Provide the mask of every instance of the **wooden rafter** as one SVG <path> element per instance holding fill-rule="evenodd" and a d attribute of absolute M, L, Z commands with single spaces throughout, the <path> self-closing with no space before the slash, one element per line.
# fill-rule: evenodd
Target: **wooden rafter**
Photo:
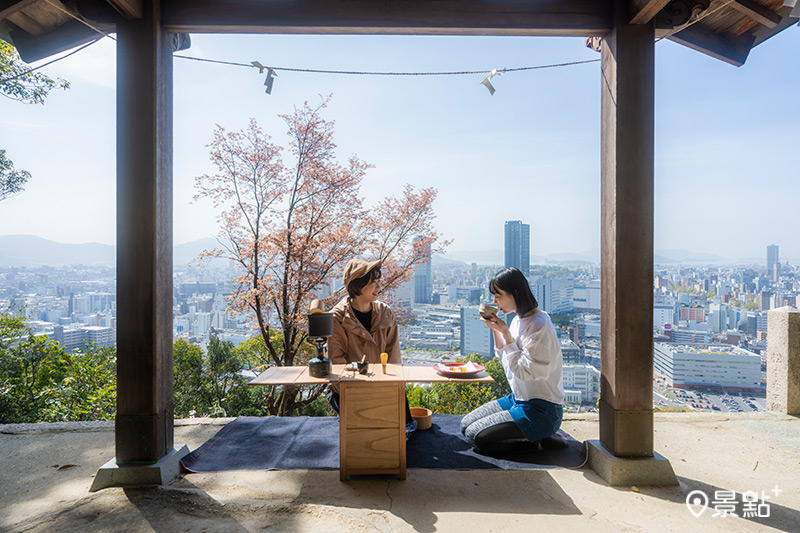
<path fill-rule="evenodd" d="M 9 16 L 21 11 L 32 4 L 40 0 L 0 0 L 0 21 L 9 17 Z"/>
<path fill-rule="evenodd" d="M 70 21 L 42 35 L 36 36 L 22 30 L 13 30 L 9 33 L 22 60 L 27 63 L 39 60 L 90 41 L 96 40 L 99 36 L 95 31 L 76 21 Z"/>
<path fill-rule="evenodd" d="M 634 2 L 632 6 L 632 13 L 634 13 L 630 21 L 631 24 L 645 24 L 651 21 L 656 15 L 660 11 L 672 0 L 648 0 L 645 2 Z"/>
<path fill-rule="evenodd" d="M 143 17 L 142 2 L 141 0 L 106 0 L 112 6 L 124 17 L 130 19 L 140 19 Z"/>
<path fill-rule="evenodd" d="M 753 33 L 755 37 L 754 47 L 771 38 L 792 26 L 800 25 L 800 20 L 797 18 L 792 18 L 788 16 L 788 9 L 787 13 L 783 15 L 781 22 L 774 28 L 762 27 L 757 28 Z"/>
<path fill-rule="evenodd" d="M 32 35 L 38 36 L 47 32 L 47 28 L 41 24 L 34 18 L 23 11 L 19 11 L 8 16 L 7 20 L 11 22 L 20 28 Z"/>
<path fill-rule="evenodd" d="M 736 10 L 763 25 L 769 28 L 775 28 L 781 21 L 781 16 L 768 8 L 752 0 L 734 0 L 729 6 Z"/>

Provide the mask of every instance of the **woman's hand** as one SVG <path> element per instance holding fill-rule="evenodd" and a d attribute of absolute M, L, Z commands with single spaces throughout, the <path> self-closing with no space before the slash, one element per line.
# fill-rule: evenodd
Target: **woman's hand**
<path fill-rule="evenodd" d="M 491 329 L 500 333 L 504 333 L 504 330 L 508 330 L 507 324 L 503 321 L 494 313 L 489 319 L 485 318 L 481 315 L 481 320 L 487 324 Z"/>
<path fill-rule="evenodd" d="M 488 319 L 481 317 L 481 320 L 487 324 L 493 332 L 495 339 L 495 345 L 497 348 L 501 348 L 507 344 L 514 342 L 507 324 L 496 315 L 493 315 Z"/>

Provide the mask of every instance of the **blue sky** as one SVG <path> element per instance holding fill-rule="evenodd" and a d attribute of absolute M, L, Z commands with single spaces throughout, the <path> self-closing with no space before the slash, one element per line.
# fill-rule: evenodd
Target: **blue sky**
<path fill-rule="evenodd" d="M 438 188 L 437 227 L 456 251 L 502 249 L 503 221 L 517 218 L 531 224 L 532 255 L 599 250 L 600 230 L 600 63 L 505 74 L 494 79 L 495 95 L 477 84 L 483 76 L 375 77 L 279 72 L 271 95 L 264 94 L 263 77 L 256 69 L 211 64 L 175 58 L 175 242 L 180 243 L 211 236 L 216 232 L 215 211 L 209 202 L 192 203 L 194 177 L 210 171 L 207 147 L 215 124 L 238 130 L 252 117 L 282 145 L 286 128 L 277 116 L 328 93 L 334 95 L 325 116 L 336 121 L 336 139 L 342 160 L 352 153 L 377 166 L 367 174 L 362 190 L 369 206 L 386 194 L 399 194 L 404 183 Z M 779 244 L 786 260 L 800 262 L 800 208 L 800 108 L 797 97 L 800 86 L 800 28 L 793 27 L 754 49 L 744 67 L 737 68 L 665 40 L 656 45 L 656 248 L 715 253 L 730 258 L 763 257 L 767 243 Z M 0 98 L 0 144 L 18 167 L 34 174 L 24 193 L 0 204 L 0 234 L 28 233 L 61 242 L 115 242 L 115 42 L 104 40 L 41 71 L 71 81 L 72 89 L 52 93 L 44 106 L 28 106 Z M 600 58 L 578 38 L 339 36 L 265 36 L 194 35 L 187 55 L 244 63 L 255 60 L 278 67 L 406 72 L 502 69 Z"/>

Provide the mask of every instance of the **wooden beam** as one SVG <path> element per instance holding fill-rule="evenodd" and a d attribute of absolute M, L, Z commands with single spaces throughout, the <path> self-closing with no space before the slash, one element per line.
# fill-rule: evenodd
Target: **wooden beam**
<path fill-rule="evenodd" d="M 172 354 L 172 210 L 173 74 L 172 67 L 173 39 L 159 23 L 159 0 L 145 0 L 143 19 L 123 19 L 117 25 L 117 312 L 118 319 L 117 378 L 117 413 L 115 421 L 116 457 L 118 465 L 154 463 L 173 447 Z"/>
<path fill-rule="evenodd" d="M 798 18 L 792 18 L 788 16 L 788 14 L 792 8 L 784 8 L 785 14 L 783 14 L 781 22 L 774 28 L 762 27 L 755 28 L 753 32 L 752 32 L 755 37 L 753 48 L 757 46 L 781 32 L 793 26 L 798 26 L 800 21 Z"/>
<path fill-rule="evenodd" d="M 142 0 L 108 0 L 106 1 L 124 17 L 130 19 L 141 19 L 143 15 Z"/>
<path fill-rule="evenodd" d="M 641 1 L 633 3 L 639 6 L 637 11 L 636 9 L 630 21 L 631 24 L 645 24 L 653 20 L 657 13 L 661 11 L 671 0 L 647 0 L 643 5 Z"/>
<path fill-rule="evenodd" d="M 22 10 L 34 3 L 40 0 L 0 0 L 0 22 L 9 16 Z"/>
<path fill-rule="evenodd" d="M 627 0 L 618 0 L 614 16 L 614 30 L 602 41 L 601 64 L 601 283 L 602 290 L 601 335 L 601 359 L 600 440 L 614 455 L 624 457 L 653 457 L 653 334 L 654 148 L 655 54 L 654 21 L 641 25 L 631 25 Z"/>
<path fill-rule="evenodd" d="M 755 36 L 748 34 L 732 39 L 727 39 L 704 28 L 698 24 L 694 24 L 672 35 L 668 38 L 673 41 L 720 60 L 724 61 L 735 66 L 743 66 L 755 41 Z"/>
<path fill-rule="evenodd" d="M 34 18 L 30 16 L 24 11 L 20 11 L 8 16 L 6 20 L 14 24 L 26 32 L 34 36 L 38 36 L 47 32 L 47 28 L 42 25 Z"/>
<path fill-rule="evenodd" d="M 70 21 L 49 32 L 36 36 L 30 34 L 22 30 L 13 29 L 9 32 L 10 37 L 22 60 L 28 64 L 97 39 L 102 37 L 90 28 L 76 21 Z"/>
<path fill-rule="evenodd" d="M 781 17 L 775 12 L 763 5 L 759 4 L 752 0 L 734 0 L 729 6 L 759 23 L 769 28 L 775 28 L 781 21 Z"/>
<path fill-rule="evenodd" d="M 534 2 L 511 0 L 497 0 L 490 2 L 475 0 L 402 1 L 396 0 L 280 0 L 265 2 L 255 2 L 251 0 L 231 0 L 224 2 L 212 0 L 174 0 L 164 3 L 162 13 L 164 27 L 172 33 L 279 33 L 460 35 L 522 35 L 603 36 L 610 30 L 610 0 L 538 0 Z"/>

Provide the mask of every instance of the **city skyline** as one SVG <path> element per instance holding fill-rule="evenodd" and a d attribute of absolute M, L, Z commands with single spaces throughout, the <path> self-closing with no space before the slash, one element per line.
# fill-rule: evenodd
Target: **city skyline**
<path fill-rule="evenodd" d="M 57 242 L 30 235 L 0 235 L 0 267 L 63 266 L 73 264 L 101 265 L 112 266 L 117 259 L 114 245 L 96 243 L 86 243 L 74 244 Z M 747 265 L 772 271 L 769 253 L 770 246 L 781 247 L 768 244 L 766 260 L 764 254 L 737 258 L 726 258 L 703 252 L 695 252 L 684 250 L 654 250 L 654 264 L 659 268 L 672 265 L 719 267 L 734 265 Z M 441 260 L 463 263 L 466 268 L 471 264 L 501 268 L 504 264 L 504 249 L 491 250 L 455 251 L 443 255 L 433 254 L 434 262 Z M 200 240 L 183 243 L 174 242 L 174 265 L 187 265 L 195 261 L 202 251 L 217 245 L 216 239 L 208 237 Z M 586 254 L 574 253 L 551 254 L 547 256 L 530 256 L 530 265 L 539 265 L 551 263 L 600 263 L 599 248 Z M 780 253 L 781 269 L 790 263 L 784 254 Z M 222 259 L 214 259 L 215 265 L 220 266 Z"/>
<path fill-rule="evenodd" d="M 279 72 L 271 95 L 264 94 L 263 76 L 251 69 L 175 59 L 175 242 L 186 243 L 214 235 L 216 212 L 207 202 L 192 203 L 194 177 L 209 171 L 207 148 L 215 123 L 239 130 L 252 115 L 282 145 L 284 127 L 277 116 L 321 94 L 334 94 L 325 116 L 336 121 L 341 161 L 353 152 L 374 165 L 362 187 L 368 206 L 384 194 L 400 194 L 403 183 L 439 188 L 436 226 L 445 238 L 455 239 L 449 251 L 503 250 L 502 220 L 524 219 L 531 227 L 531 256 L 599 250 L 600 195 L 599 120 L 600 79 L 598 63 L 504 75 L 493 80 L 497 93 L 492 96 L 471 77 L 355 77 Z M 767 217 L 759 216 L 757 206 L 800 195 L 796 174 L 800 117 L 792 100 L 800 77 L 800 65 L 791 58 L 800 45 L 800 31 L 792 27 L 753 50 L 746 65 L 738 69 L 665 40 L 656 45 L 656 248 L 710 253 L 730 258 L 763 257 L 765 245 L 779 243 L 782 262 L 800 260 L 800 244 L 793 234 L 800 221 L 797 209 L 777 209 Z M 1 234 L 32 234 L 58 242 L 114 243 L 115 233 L 115 77 L 114 42 L 106 39 L 41 71 L 70 80 L 72 89 L 51 94 L 44 106 L 33 107 L 6 100 L 0 102 L 0 125 L 6 133 L 1 144 L 18 169 L 30 170 L 34 176 L 23 193 L 0 204 Z M 288 67 L 417 72 L 538 65 L 600 58 L 579 39 L 555 38 L 335 36 L 241 36 L 197 35 L 184 55 L 247 63 L 253 60 Z M 771 106 L 788 112 L 741 115 L 729 110 L 759 106 L 768 89 Z"/>

